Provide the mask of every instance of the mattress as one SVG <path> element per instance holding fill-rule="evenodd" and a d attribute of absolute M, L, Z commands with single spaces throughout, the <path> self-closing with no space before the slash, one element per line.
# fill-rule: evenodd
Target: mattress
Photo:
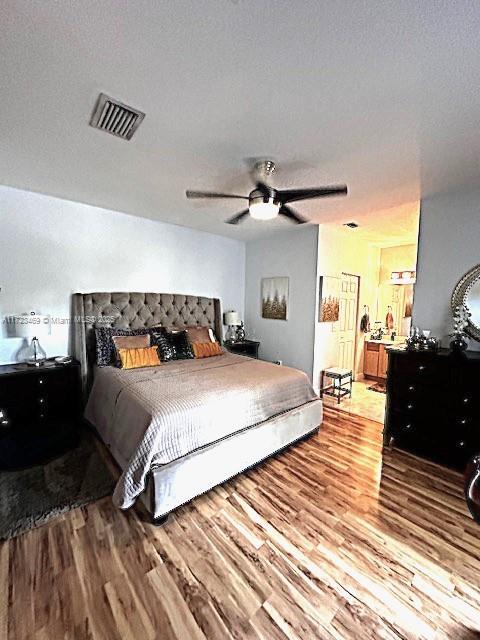
<path fill-rule="evenodd" d="M 300 406 L 316 398 L 307 376 L 298 370 L 244 357 L 226 353 L 220 356 L 202 359 L 169 362 L 156 367 L 128 370 L 111 367 L 97 368 L 91 393 L 86 408 L 85 416 L 96 428 L 123 470 L 114 493 L 114 503 L 121 508 L 129 508 L 144 489 L 147 475 L 152 466 L 169 463 L 207 445 L 289 410 Z"/>

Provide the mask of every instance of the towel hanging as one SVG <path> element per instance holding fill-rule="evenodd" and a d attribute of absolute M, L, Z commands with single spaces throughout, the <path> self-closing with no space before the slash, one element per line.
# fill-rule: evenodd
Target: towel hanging
<path fill-rule="evenodd" d="M 387 307 L 387 311 L 385 324 L 388 330 L 393 330 L 394 328 L 394 319 L 392 311 L 392 307 L 390 305 Z"/>
<path fill-rule="evenodd" d="M 360 321 L 360 330 L 365 333 L 371 332 L 370 331 L 370 326 L 369 309 L 368 305 L 364 305 L 364 313 Z"/>

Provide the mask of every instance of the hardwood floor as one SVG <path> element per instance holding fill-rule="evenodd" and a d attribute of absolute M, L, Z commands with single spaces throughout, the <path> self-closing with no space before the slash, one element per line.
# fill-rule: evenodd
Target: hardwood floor
<path fill-rule="evenodd" d="M 0 638 L 8 640 L 116 640 L 279 639 L 352 638 L 480 638 L 480 527 L 469 517 L 462 493 L 462 476 L 397 451 L 381 454 L 381 424 L 327 410 L 322 428 L 317 435 L 179 509 L 164 527 L 153 527 L 133 510 L 123 513 L 113 508 L 109 498 L 76 510 L 43 527 L 7 542 L 0 549 Z"/>

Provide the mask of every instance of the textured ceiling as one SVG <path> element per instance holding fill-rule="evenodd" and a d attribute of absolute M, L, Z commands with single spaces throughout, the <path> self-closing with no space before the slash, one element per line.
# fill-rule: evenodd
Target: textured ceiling
<path fill-rule="evenodd" d="M 430 0 L 393 2 L 374 1 L 282 2 L 250 0 L 176 0 L 172 2 L 108 0 L 57 1 L 3 0 L 0 6 L 0 74 L 2 93 L 0 128 L 0 183 L 245 239 L 288 226 L 289 222 L 249 222 L 236 228 L 221 222 L 239 209 L 235 201 L 195 203 L 185 200 L 185 188 L 231 190 L 246 194 L 250 189 L 245 160 L 254 157 L 272 157 L 280 165 L 275 185 L 303 187 L 346 181 L 350 190 L 349 197 L 300 203 L 296 209 L 318 223 L 354 220 L 368 224 L 392 214 L 392 229 L 395 234 L 395 208 L 426 195 L 479 182 L 479 68 L 480 12 L 478 2 Z M 146 112 L 146 117 L 130 143 L 120 140 L 87 126 L 98 92 L 102 91 Z"/>

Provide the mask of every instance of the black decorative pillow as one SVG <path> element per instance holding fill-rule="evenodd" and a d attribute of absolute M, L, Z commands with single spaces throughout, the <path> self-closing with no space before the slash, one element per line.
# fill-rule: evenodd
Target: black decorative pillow
<path fill-rule="evenodd" d="M 182 331 L 171 333 L 165 331 L 161 332 L 153 331 L 151 334 L 152 343 L 158 347 L 158 351 L 160 358 L 163 362 L 167 362 L 173 360 L 190 359 L 194 359 L 194 354 L 188 339 L 188 335 L 186 331 Z"/>
<path fill-rule="evenodd" d="M 129 336 L 151 334 L 154 329 L 149 328 L 129 329 L 119 329 L 112 327 L 101 327 L 95 329 L 96 345 L 96 364 L 101 367 L 106 366 L 111 366 L 117 364 L 117 353 L 115 345 L 113 341 L 113 336 Z M 163 328 L 156 327 L 154 332 L 161 332 Z"/>

